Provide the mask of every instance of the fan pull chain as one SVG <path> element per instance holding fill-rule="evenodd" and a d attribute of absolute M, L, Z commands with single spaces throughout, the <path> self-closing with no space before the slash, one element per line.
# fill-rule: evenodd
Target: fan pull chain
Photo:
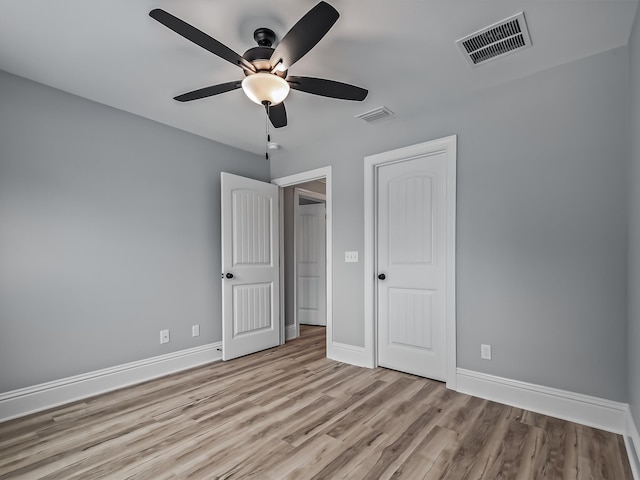
<path fill-rule="evenodd" d="M 265 102 L 266 110 L 266 137 L 265 154 L 265 158 L 268 162 L 269 161 L 269 157 L 268 148 L 270 140 L 269 123 L 270 123 L 269 116 L 270 103 L 269 102 Z"/>

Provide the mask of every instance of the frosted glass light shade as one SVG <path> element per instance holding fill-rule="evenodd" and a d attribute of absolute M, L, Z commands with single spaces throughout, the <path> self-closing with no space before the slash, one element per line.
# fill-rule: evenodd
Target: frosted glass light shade
<path fill-rule="evenodd" d="M 272 105 L 276 105 L 282 102 L 288 95 L 290 88 L 288 83 L 282 78 L 270 73 L 259 72 L 248 76 L 244 78 L 241 85 L 243 90 L 250 100 L 256 103 L 261 104 L 268 102 Z"/>

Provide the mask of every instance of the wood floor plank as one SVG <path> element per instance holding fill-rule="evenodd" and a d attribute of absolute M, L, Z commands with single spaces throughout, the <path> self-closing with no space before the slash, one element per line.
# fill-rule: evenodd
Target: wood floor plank
<path fill-rule="evenodd" d="M 285 478 L 292 480 L 295 479 L 306 480 L 314 475 L 325 466 L 326 459 L 337 455 L 342 450 L 343 446 L 342 442 L 327 435 L 318 435 L 297 447 L 292 450 L 291 454 L 278 459 L 272 460 L 267 471 L 265 473 L 269 480 L 277 480 Z M 255 475 L 255 468 L 251 465 L 246 465 L 245 470 Z M 255 478 L 261 478 L 259 474 Z M 242 478 L 241 474 L 238 478 Z"/>
<path fill-rule="evenodd" d="M 360 436 L 348 444 L 345 444 L 339 455 L 327 462 L 323 469 L 311 477 L 312 480 L 318 480 L 331 479 L 338 476 L 339 472 L 347 466 L 351 460 L 355 458 L 360 453 L 373 445 L 383 434 L 379 431 L 366 428 L 357 432 Z"/>
<path fill-rule="evenodd" d="M 394 471 L 390 478 L 392 480 L 409 480 L 422 478 L 434 465 L 445 449 L 455 443 L 457 436 L 456 432 L 435 425 L 405 460 Z"/>
<path fill-rule="evenodd" d="M 384 473 L 390 470 L 392 474 L 396 469 L 398 465 L 403 463 L 403 461 L 399 461 L 403 454 L 407 453 L 406 457 L 408 458 L 410 445 L 418 438 L 432 428 L 439 413 L 438 408 L 434 407 L 423 413 L 405 430 L 383 449 L 380 454 L 376 456 L 376 462 L 366 472 L 366 477 L 379 479 L 385 477 Z"/>
<path fill-rule="evenodd" d="M 365 369 L 336 362 L 325 358 L 325 328 L 302 326 L 302 336 L 286 345 L 230 361 L 210 364 L 0 424 L 0 479 L 124 480 L 211 479 L 299 480 L 320 479 L 430 480 L 561 479 L 632 480 L 622 436 L 446 390 L 442 383 L 387 369 Z"/>
<path fill-rule="evenodd" d="M 317 412 L 306 415 L 307 421 L 294 431 L 287 434 L 283 440 L 297 447 L 321 429 L 326 429 L 328 425 L 338 422 L 344 419 L 352 419 L 357 417 L 354 412 L 360 408 L 358 404 L 369 397 L 385 383 L 377 381 L 355 392 L 344 402 L 337 403 L 337 406 L 328 410 Z"/>
<path fill-rule="evenodd" d="M 523 424 L 517 422 L 517 414 L 512 407 L 505 406 L 501 414 L 495 421 L 492 426 L 488 431 L 488 435 L 484 441 L 482 446 L 475 456 L 473 464 L 467 473 L 467 478 L 495 478 L 491 476 L 492 465 L 499 461 L 501 455 L 508 458 L 517 456 L 517 452 L 521 449 L 522 442 L 516 443 L 512 432 Z M 506 443 L 510 436 L 511 443 Z M 505 453 L 505 448 L 510 451 Z"/>
<path fill-rule="evenodd" d="M 326 433 L 335 438 L 342 438 L 352 429 L 356 428 L 362 423 L 366 423 L 366 420 L 375 416 L 380 409 L 384 408 L 385 404 L 389 404 L 407 387 L 408 379 L 404 378 L 399 378 L 384 388 L 379 395 L 374 395 L 350 412 L 349 416 L 344 416 L 327 429 Z M 375 384 L 382 383 L 379 379 Z"/>
<path fill-rule="evenodd" d="M 504 430 L 493 432 L 497 434 L 487 447 L 487 460 L 486 467 L 482 473 L 485 478 L 515 478 L 522 465 L 523 459 L 523 451 L 527 445 L 530 430 L 535 427 L 510 419 L 503 423 Z"/>

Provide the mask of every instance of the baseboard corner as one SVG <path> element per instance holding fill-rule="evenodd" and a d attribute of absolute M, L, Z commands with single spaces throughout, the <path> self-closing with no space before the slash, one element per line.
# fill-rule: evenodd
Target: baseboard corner
<path fill-rule="evenodd" d="M 285 341 L 291 340 L 298 337 L 296 325 L 289 325 L 285 326 Z"/>
<path fill-rule="evenodd" d="M 328 344 L 327 355 L 328 358 L 344 363 L 366 368 L 373 368 L 371 360 L 365 348 L 341 343 L 333 341 Z"/>
<path fill-rule="evenodd" d="M 627 454 L 633 475 L 635 480 L 640 480 L 640 434 L 636 423 L 631 411 L 627 408 L 627 416 L 626 433 L 624 437 Z"/>

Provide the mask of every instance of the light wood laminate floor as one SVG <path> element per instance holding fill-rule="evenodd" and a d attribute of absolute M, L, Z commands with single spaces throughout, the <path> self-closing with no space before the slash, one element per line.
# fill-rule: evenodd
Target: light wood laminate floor
<path fill-rule="evenodd" d="M 364 369 L 325 359 L 324 327 L 304 327 L 303 336 L 280 347 L 224 363 L 216 363 L 0 424 L 0 479 L 220 479 L 247 478 L 265 480 L 298 479 L 598 479 L 632 479 L 622 437 L 610 433 L 446 390 L 441 383 L 386 369 Z"/>

